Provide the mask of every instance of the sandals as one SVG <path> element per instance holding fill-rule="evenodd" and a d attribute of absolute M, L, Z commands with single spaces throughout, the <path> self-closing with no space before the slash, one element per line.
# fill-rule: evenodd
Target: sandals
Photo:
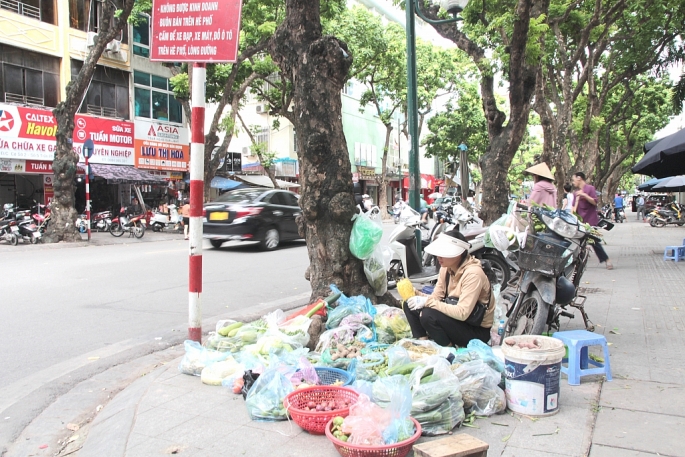
<path fill-rule="evenodd" d="M 614 268 L 612 263 L 608 260 L 606 262 L 606 269 L 609 270 L 613 270 L 613 268 Z"/>

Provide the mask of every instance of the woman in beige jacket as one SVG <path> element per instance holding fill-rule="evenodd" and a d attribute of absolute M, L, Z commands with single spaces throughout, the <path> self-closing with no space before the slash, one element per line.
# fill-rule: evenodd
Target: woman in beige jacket
<path fill-rule="evenodd" d="M 416 296 L 407 300 L 403 307 L 412 331 L 413 337 L 421 339 L 431 339 L 441 346 L 466 346 L 471 339 L 478 339 L 486 343 L 490 340 L 490 329 L 493 323 L 495 305 L 490 283 L 478 259 L 471 257 L 468 252 L 470 245 L 456 229 L 440 235 L 435 241 L 426 247 L 426 252 L 437 257 L 441 267 L 437 284 L 432 294 L 428 295 L 416 291 Z M 481 325 L 472 325 L 466 322 L 478 302 L 487 307 Z"/>

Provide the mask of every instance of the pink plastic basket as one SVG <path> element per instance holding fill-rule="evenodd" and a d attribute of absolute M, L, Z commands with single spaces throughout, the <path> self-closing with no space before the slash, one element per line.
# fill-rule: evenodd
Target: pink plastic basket
<path fill-rule="evenodd" d="M 318 412 L 303 410 L 308 402 L 332 401 L 343 400 L 347 402 L 350 406 L 357 401 L 359 394 L 351 388 L 332 386 L 314 386 L 295 390 L 286 396 L 283 403 L 288 412 L 292 418 L 300 427 L 313 434 L 324 434 L 327 424 L 336 416 L 346 417 L 349 413 L 349 408 Z"/>
<path fill-rule="evenodd" d="M 325 434 L 332 443 L 341 456 L 346 457 L 405 457 L 412 449 L 414 444 L 420 437 L 422 432 L 421 425 L 413 418 L 411 418 L 416 428 L 414 435 L 406 440 L 393 444 L 381 446 L 367 446 L 351 444 L 337 439 L 332 433 L 332 420 L 327 423 L 325 430 Z"/>

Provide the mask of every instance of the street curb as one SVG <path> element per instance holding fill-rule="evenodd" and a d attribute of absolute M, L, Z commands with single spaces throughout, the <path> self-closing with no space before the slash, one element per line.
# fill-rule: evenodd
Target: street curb
<path fill-rule="evenodd" d="M 78 452 L 78 457 L 100 457 L 105 456 L 112 457 L 125 455 L 128 441 L 135 419 L 140 401 L 147 392 L 152 384 L 167 367 L 163 365 L 151 373 L 135 381 L 114 397 L 93 421 L 83 446 Z"/>

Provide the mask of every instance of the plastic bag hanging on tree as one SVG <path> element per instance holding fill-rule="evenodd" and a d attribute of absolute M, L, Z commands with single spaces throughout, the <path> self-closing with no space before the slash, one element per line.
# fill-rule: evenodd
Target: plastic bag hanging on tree
<path fill-rule="evenodd" d="M 366 213 L 355 214 L 352 219 L 354 222 L 350 236 L 349 248 L 351 253 L 359 259 L 364 260 L 370 257 L 376 247 L 381 240 L 383 231 L 381 226 L 372 220 L 370 216 Z"/>

